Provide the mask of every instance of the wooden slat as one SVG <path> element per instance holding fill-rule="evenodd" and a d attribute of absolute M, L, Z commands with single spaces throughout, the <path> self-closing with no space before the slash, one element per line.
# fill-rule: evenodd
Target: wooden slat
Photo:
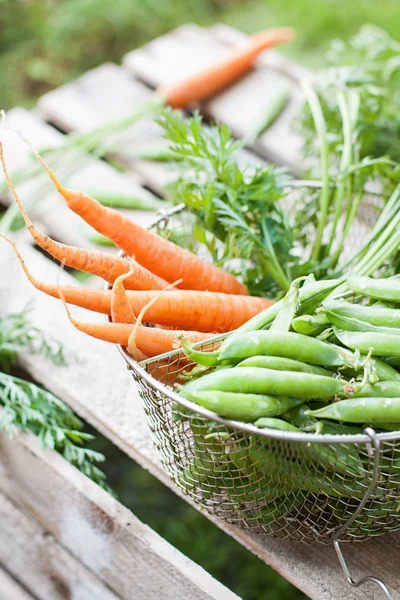
<path fill-rule="evenodd" d="M 87 127 L 87 111 L 92 115 L 91 124 L 95 127 L 103 124 L 114 118 L 124 116 L 146 99 L 142 84 L 124 69 L 115 65 L 107 64 L 92 70 L 78 79 L 42 96 L 38 105 L 41 116 L 66 131 L 76 131 L 83 132 Z M 152 144 L 161 147 L 169 145 L 163 138 L 161 128 L 151 119 L 145 119 L 128 130 L 126 141 L 121 142 L 116 153 L 132 170 L 146 186 L 162 197 L 165 193 L 166 186 L 178 172 L 170 165 L 141 160 L 134 157 L 135 148 L 149 148 Z M 245 164 L 261 162 L 255 155 L 243 150 L 238 155 Z M 100 89 L 102 101 L 100 110 L 99 106 Z M 152 93 L 145 87 L 148 97 Z M 114 90 L 118 91 L 117 96 Z"/>
<path fill-rule="evenodd" d="M 5 570 L 0 567 L 0 584 L 1 596 L 2 600 L 35 600 L 33 596 L 28 592 L 12 577 Z"/>
<path fill-rule="evenodd" d="M 59 195 L 50 181 L 44 178 L 40 188 L 43 195 L 40 202 L 36 202 L 30 207 L 29 212 L 32 218 L 39 218 L 51 235 L 64 242 L 85 247 L 92 247 L 85 234 L 85 228 L 82 220 L 69 210 L 63 200 Z M 83 158 L 84 165 L 67 176 L 62 178 L 64 184 L 85 191 L 94 193 L 98 190 L 104 193 L 127 194 L 146 199 L 150 195 L 138 182 L 133 174 L 127 175 L 120 173 L 103 161 L 90 158 Z M 38 148 L 49 146 L 58 146 L 63 143 L 64 136 L 55 129 L 43 122 L 40 118 L 21 108 L 15 108 L 7 113 L 7 124 L 22 131 L 27 138 Z M 22 170 L 26 164 L 35 165 L 34 161 L 29 161 L 32 154 L 27 146 L 12 133 L 6 130 L 4 137 L 4 151 L 10 173 Z M 34 180 L 17 186 L 21 199 L 29 204 L 29 200 L 34 190 L 38 189 L 38 182 Z M 135 220 L 146 226 L 154 219 L 154 211 L 123 211 Z M 61 172 L 63 166 L 60 162 L 60 167 L 54 166 L 56 173 Z M 8 195 L 2 200 L 10 202 L 12 196 Z M 3 174 L 0 168 L 0 183 L 4 181 Z"/>
<path fill-rule="evenodd" d="M 10 549 L 4 543 L 3 561 L 16 572 L 17 566 L 13 560 L 7 561 L 7 552 L 11 551 L 19 562 L 22 552 L 39 558 L 38 575 L 42 574 L 45 566 L 50 585 L 63 584 L 63 589 L 70 591 L 62 597 L 96 600 L 110 600 L 119 597 L 125 600 L 148 600 L 162 597 L 167 600 L 239 600 L 237 596 L 174 548 L 107 493 L 83 475 L 52 450 L 41 450 L 33 435 L 19 435 L 10 441 L 3 433 L 0 437 L 0 464 L 3 472 L 0 487 L 16 502 L 28 510 L 55 539 L 47 537 L 42 543 L 43 536 L 26 522 L 20 524 L 9 503 L 4 502 L 6 509 L 0 525 L 0 538 L 14 537 L 14 547 Z M 69 574 L 69 565 L 79 564 L 79 568 Z M 56 599 L 62 595 L 47 596 L 43 598 Z M 40 548 L 31 546 L 39 539 Z M 80 590 L 86 588 L 86 595 Z M 2 507 L 0 495 L 0 512 Z"/>
<path fill-rule="evenodd" d="M 24 586 L 30 590 L 38 600 L 64 600 L 75 597 L 81 600 L 117 600 L 118 596 L 112 592 L 87 569 L 60 544 L 31 516 L 22 510 L 6 496 L 0 493 L 0 560 L 14 576 L 20 580 Z M 75 529 L 76 543 L 79 544 L 78 533 Z M 3 600 L 2 589 L 0 595 Z M 17 600 L 18 596 L 11 599 Z"/>
<path fill-rule="evenodd" d="M 280 116 L 264 135 L 259 138 L 253 147 L 266 158 L 289 166 L 296 171 L 301 171 L 297 160 L 301 141 L 291 130 L 291 122 L 303 102 L 297 78 L 299 70 L 294 66 L 292 78 L 287 76 L 288 65 L 286 61 L 286 73 L 275 59 L 275 64 L 264 61 L 239 82 L 204 104 L 203 109 L 205 113 L 217 120 L 228 124 L 236 136 L 241 137 L 248 135 L 268 105 L 268 91 L 274 88 L 277 79 L 285 79 L 290 89 L 290 96 L 288 104 Z M 212 30 L 204 29 L 194 25 L 185 25 L 174 31 L 151 42 L 145 46 L 129 53 L 124 58 L 124 65 L 138 77 L 155 87 L 161 84 L 170 84 L 180 80 L 228 56 L 233 46 L 239 47 L 245 43 L 246 37 L 242 35 L 232 36 L 227 43 L 227 36 L 215 35 Z"/>
<path fill-rule="evenodd" d="M 22 364 L 32 375 L 67 402 L 78 413 L 129 455 L 178 493 L 176 488 L 162 469 L 154 450 L 138 393 L 119 355 L 115 349 L 74 331 L 67 321 L 63 309 L 56 300 L 35 294 L 35 309 L 32 317 L 34 323 L 59 338 L 76 358 L 66 367 L 50 367 L 44 358 L 27 353 L 22 354 Z M 332 547 L 318 545 L 308 546 L 258 536 L 211 518 L 219 526 L 315 600 L 359 600 L 367 598 L 381 598 L 375 588 L 351 589 L 345 581 Z M 395 534 L 372 540 L 364 544 L 345 546 L 345 554 L 357 575 L 371 572 L 382 577 L 396 593 L 400 593 L 400 582 L 397 576 L 400 559 L 400 536 Z M 19 309 L 32 294 L 21 275 L 13 257 L 4 243 L 0 241 L 0 267 L 3 279 L 8 285 L 0 290 L 0 306 L 3 312 Z M 29 264 L 35 266 L 35 273 L 50 281 L 57 276 L 58 270 L 40 255 L 28 256 Z M 74 314 L 81 318 L 84 311 L 74 309 Z"/>

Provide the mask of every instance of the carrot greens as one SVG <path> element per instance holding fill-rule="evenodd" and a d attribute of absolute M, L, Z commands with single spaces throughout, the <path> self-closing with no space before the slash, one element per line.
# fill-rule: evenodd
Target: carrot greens
<path fill-rule="evenodd" d="M 74 414 L 69 407 L 51 393 L 35 384 L 8 373 L 9 368 L 17 363 L 19 351 L 28 350 L 40 353 L 56 364 L 65 364 L 63 347 L 56 341 L 48 338 L 29 322 L 29 310 L 19 313 L 6 315 L 0 318 L 0 405 L 2 409 L 0 416 L 0 431 L 4 431 L 12 438 L 16 430 L 30 431 L 37 437 L 41 446 L 51 448 L 61 454 L 65 459 L 106 490 L 113 493 L 106 482 L 106 476 L 97 465 L 105 460 L 105 456 L 84 445 L 95 437 L 83 431 L 83 424 Z"/>

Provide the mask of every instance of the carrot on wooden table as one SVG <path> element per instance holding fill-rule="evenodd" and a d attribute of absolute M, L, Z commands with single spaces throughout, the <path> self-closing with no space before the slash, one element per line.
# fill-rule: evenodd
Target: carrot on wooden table
<path fill-rule="evenodd" d="M 96 200 L 83 192 L 65 188 L 58 180 L 53 171 L 25 137 L 16 132 L 29 145 L 71 210 L 80 216 L 99 233 L 109 238 L 128 256 L 134 256 L 138 263 L 166 281 L 170 283 L 178 278 L 182 280 L 180 288 L 216 291 L 234 294 L 249 294 L 246 286 L 238 281 L 233 275 L 199 257 L 132 221 L 117 211 L 102 205 Z"/>
<path fill-rule="evenodd" d="M 278 28 L 260 32 L 250 37 L 248 43 L 244 49 L 236 51 L 233 55 L 218 63 L 180 82 L 170 85 L 160 86 L 157 91 L 172 108 L 183 108 L 192 102 L 204 100 L 224 88 L 233 83 L 246 74 L 252 67 L 256 59 L 261 52 L 267 49 L 295 39 L 295 32 L 293 28 Z"/>
<path fill-rule="evenodd" d="M 4 157 L 3 147 L 0 142 L 0 159 L 7 184 L 21 212 L 28 230 L 39 247 L 46 251 L 53 257 L 69 267 L 99 276 L 109 283 L 113 283 L 121 275 L 125 273 L 129 274 L 124 283 L 126 289 L 150 290 L 157 289 L 163 289 L 168 283 L 135 262 L 131 262 L 131 267 L 127 259 L 95 250 L 89 250 L 71 246 L 54 241 L 48 236 L 42 233 L 34 226 L 25 209 L 10 178 Z"/>

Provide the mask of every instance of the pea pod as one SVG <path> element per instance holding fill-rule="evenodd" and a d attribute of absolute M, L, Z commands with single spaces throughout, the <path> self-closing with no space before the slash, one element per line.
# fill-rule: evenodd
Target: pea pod
<path fill-rule="evenodd" d="M 377 397 L 372 398 L 358 398 L 339 401 L 317 410 L 309 411 L 310 415 L 317 417 L 353 423 L 365 423 L 373 425 L 376 423 L 391 423 L 400 421 L 400 397 L 395 398 Z"/>
<path fill-rule="evenodd" d="M 355 319 L 377 326 L 383 326 L 389 328 L 400 328 L 400 310 L 396 309 L 378 306 L 375 303 L 373 306 L 369 306 L 358 304 L 353 304 L 342 299 L 338 300 L 334 300 L 328 299 L 323 302 L 323 307 L 329 311 L 339 316 Z"/>
<path fill-rule="evenodd" d="M 297 432 L 301 432 L 301 430 L 290 423 L 282 419 L 274 418 L 268 418 L 262 417 L 257 420 L 254 424 L 256 427 L 260 428 L 277 429 L 281 431 Z"/>
<path fill-rule="evenodd" d="M 303 431 L 308 432 L 315 432 L 319 426 L 318 420 L 308 414 L 310 407 L 307 405 L 301 405 L 291 409 L 282 416 L 295 426 Z"/>
<path fill-rule="evenodd" d="M 300 404 L 303 400 L 298 398 L 291 398 L 284 396 L 277 397 L 263 394 L 251 393 L 235 393 L 217 390 L 192 390 L 182 389 L 180 393 L 187 398 L 216 413 L 226 418 L 244 421 L 253 421 L 261 417 L 269 417 L 279 415 Z"/>
<path fill-rule="evenodd" d="M 334 333 L 343 345 L 354 350 L 358 349 L 361 353 L 369 353 L 372 349 L 372 354 L 378 356 L 400 356 L 400 335 L 396 334 L 371 332 L 350 332 L 334 327 Z"/>
<path fill-rule="evenodd" d="M 379 381 L 374 384 L 364 384 L 366 385 L 355 384 L 356 391 L 353 397 L 357 398 L 358 397 L 370 398 L 377 397 L 400 397 L 400 381 Z"/>
<path fill-rule="evenodd" d="M 292 327 L 294 331 L 300 334 L 310 336 L 315 336 L 320 334 L 329 326 L 329 322 L 326 316 L 322 314 L 317 315 L 303 315 L 295 318 L 292 322 Z"/>
<path fill-rule="evenodd" d="M 345 281 L 345 278 L 312 282 L 307 285 L 303 285 L 299 292 L 299 297 L 300 307 L 297 314 L 302 314 L 311 312 L 337 287 Z M 222 352 L 226 344 L 231 340 L 242 333 L 260 330 L 269 325 L 275 318 L 282 307 L 283 303 L 283 298 L 263 311 L 255 316 L 229 335 L 221 346 L 220 351 Z"/>
<path fill-rule="evenodd" d="M 227 339 L 221 352 L 219 360 L 235 363 L 255 355 L 266 355 L 297 359 L 303 362 L 326 367 L 345 366 L 354 366 L 353 355 L 344 349 L 329 343 L 313 338 L 290 332 L 256 331 L 249 333 L 244 333 Z"/>
<path fill-rule="evenodd" d="M 237 367 L 249 367 L 251 366 L 271 369 L 283 371 L 291 371 L 302 372 L 333 377 L 334 373 L 326 369 L 305 363 L 292 359 L 273 356 L 255 356 L 248 358 L 238 364 Z"/>
<path fill-rule="evenodd" d="M 329 310 L 325 310 L 325 314 L 330 323 L 337 328 L 349 331 L 396 335 L 400 335 L 400 330 L 393 328 L 382 326 L 378 326 L 359 320 L 359 319 L 341 315 Z"/>
<path fill-rule="evenodd" d="M 306 399 L 317 398 L 324 398 L 346 393 L 351 390 L 348 382 L 330 377 L 296 372 L 283 372 L 256 367 L 236 367 L 226 370 L 216 370 L 186 384 L 179 390 L 182 395 L 193 394 L 199 391 L 215 391 L 249 394 L 269 394 L 279 396 L 289 396 Z"/>
<path fill-rule="evenodd" d="M 372 298 L 385 301 L 400 302 L 400 282 L 398 279 L 390 278 L 384 278 L 376 279 L 364 276 L 361 276 L 352 274 L 347 279 L 347 287 L 356 293 Z"/>
<path fill-rule="evenodd" d="M 391 364 L 387 364 L 384 360 L 375 357 L 370 360 L 372 366 L 376 371 L 379 380 L 396 381 L 400 381 L 400 374 Z"/>
<path fill-rule="evenodd" d="M 270 329 L 272 331 L 289 331 L 293 320 L 295 316 L 298 305 L 299 291 L 299 285 L 305 278 L 301 277 L 291 283 L 289 290 L 283 299 L 281 307 L 276 317 L 272 323 Z"/>

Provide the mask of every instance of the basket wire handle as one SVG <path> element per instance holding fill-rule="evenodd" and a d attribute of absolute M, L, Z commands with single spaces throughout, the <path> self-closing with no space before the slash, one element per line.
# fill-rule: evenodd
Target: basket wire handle
<path fill-rule="evenodd" d="M 356 588 L 367 582 L 372 582 L 377 584 L 383 592 L 387 600 L 393 600 L 393 597 L 386 585 L 382 580 L 374 576 L 365 576 L 358 580 L 353 579 L 342 552 L 339 541 L 343 533 L 352 525 L 356 518 L 360 515 L 376 486 L 380 471 L 380 441 L 377 437 L 376 432 L 371 428 L 366 428 L 364 432 L 371 440 L 366 442 L 368 454 L 374 458 L 372 477 L 369 485 L 364 496 L 353 514 L 334 535 L 333 544 L 341 566 L 347 581 L 351 586 Z"/>

